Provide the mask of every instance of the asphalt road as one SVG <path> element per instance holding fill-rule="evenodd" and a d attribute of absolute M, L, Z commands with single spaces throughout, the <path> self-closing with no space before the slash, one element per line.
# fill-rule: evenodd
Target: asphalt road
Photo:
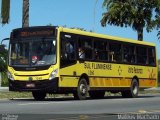
<path fill-rule="evenodd" d="M 120 96 L 114 97 L 105 97 L 104 99 L 100 99 L 92 100 L 90 99 L 81 101 L 79 100 L 75 100 L 72 98 L 49 98 L 44 101 L 36 101 L 33 99 L 22 99 L 4 100 L 0 100 L 0 114 L 1 114 L 0 118 L 4 119 L 2 120 L 7 120 L 4 118 L 16 119 L 21 120 L 31 120 L 29 119 L 37 120 L 35 119 L 44 120 L 78 120 L 76 119 L 85 120 L 104 120 L 108 119 L 113 120 L 129 118 L 132 119 L 140 118 L 141 116 L 136 117 L 138 116 L 136 115 L 151 115 L 149 116 L 142 116 L 141 120 L 142 119 L 146 118 L 148 119 L 152 117 L 159 119 L 160 119 L 160 95 L 141 95 L 137 98 L 121 98 Z"/>

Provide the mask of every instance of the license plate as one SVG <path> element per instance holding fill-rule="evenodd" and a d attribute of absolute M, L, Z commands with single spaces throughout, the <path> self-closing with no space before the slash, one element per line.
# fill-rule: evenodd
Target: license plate
<path fill-rule="evenodd" d="M 26 84 L 26 87 L 29 88 L 34 88 L 35 86 L 35 84 L 31 83 Z"/>

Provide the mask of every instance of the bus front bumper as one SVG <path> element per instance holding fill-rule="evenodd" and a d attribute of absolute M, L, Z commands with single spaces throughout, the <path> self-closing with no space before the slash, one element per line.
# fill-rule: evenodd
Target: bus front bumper
<path fill-rule="evenodd" d="M 13 81 L 9 79 L 9 91 L 38 91 L 36 90 L 40 91 L 51 92 L 56 92 L 58 88 L 58 78 L 55 78 L 51 80 L 47 80 L 33 81 L 16 81 L 18 80 Z"/>

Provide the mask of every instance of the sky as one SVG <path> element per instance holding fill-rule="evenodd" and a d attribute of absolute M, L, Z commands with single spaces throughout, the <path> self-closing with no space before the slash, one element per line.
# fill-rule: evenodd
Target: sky
<path fill-rule="evenodd" d="M 55 26 L 62 26 L 66 25 L 68 27 L 76 27 L 83 28 L 88 31 L 92 30 L 93 31 L 97 33 L 120 37 L 133 39 L 137 40 L 137 33 L 131 28 L 125 28 L 107 25 L 106 27 L 102 27 L 100 23 L 101 17 L 102 19 L 102 15 L 106 10 L 102 6 L 103 0 L 30 0 L 30 4 L 29 19 L 30 26 L 45 26 L 51 24 Z M 10 36 L 10 34 L 13 29 L 22 27 L 22 1 L 24 0 L 11 0 L 11 7 L 9 24 L 4 25 L 0 25 L 0 41 L 5 38 L 11 37 Z M 144 41 L 151 42 L 155 43 L 157 45 L 157 49 L 158 59 L 160 59 L 160 41 L 158 41 L 157 34 L 158 30 L 154 30 L 148 34 L 145 29 L 144 32 Z"/>

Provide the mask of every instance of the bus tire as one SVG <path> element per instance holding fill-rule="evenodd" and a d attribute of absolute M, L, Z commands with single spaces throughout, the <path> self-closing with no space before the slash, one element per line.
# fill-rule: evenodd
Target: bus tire
<path fill-rule="evenodd" d="M 104 98 L 105 92 L 106 91 L 90 91 L 89 94 L 92 99 L 100 99 Z"/>
<path fill-rule="evenodd" d="M 77 89 L 73 94 L 75 99 L 80 100 L 85 100 L 87 96 L 88 90 L 88 86 L 87 82 L 85 78 L 81 78 L 79 81 Z"/>
<path fill-rule="evenodd" d="M 46 95 L 46 93 L 42 91 L 32 91 L 32 96 L 33 96 L 35 100 L 40 101 L 45 99 Z"/>
<path fill-rule="evenodd" d="M 139 84 L 137 80 L 138 79 L 133 79 L 130 87 L 130 90 L 120 92 L 122 93 L 122 97 L 127 98 L 134 98 L 138 97 L 139 88 Z"/>

